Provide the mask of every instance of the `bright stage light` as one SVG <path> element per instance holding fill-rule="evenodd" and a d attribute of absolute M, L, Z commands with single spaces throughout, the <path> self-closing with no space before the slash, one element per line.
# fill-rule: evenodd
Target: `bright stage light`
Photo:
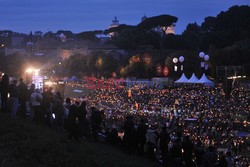
<path fill-rule="evenodd" d="M 28 73 L 31 73 L 35 70 L 31 68 L 27 68 L 29 69 L 26 69 L 27 74 Z"/>
<path fill-rule="evenodd" d="M 37 76 L 39 75 L 40 69 L 35 69 L 34 71 L 34 75 Z"/>

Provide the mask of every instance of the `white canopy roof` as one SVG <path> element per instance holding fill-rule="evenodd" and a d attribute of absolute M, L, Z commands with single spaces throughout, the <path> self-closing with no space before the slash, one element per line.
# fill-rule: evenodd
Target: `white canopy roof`
<path fill-rule="evenodd" d="M 188 79 L 183 72 L 182 75 L 179 79 L 174 82 L 177 83 L 184 83 L 188 81 Z"/>
<path fill-rule="evenodd" d="M 75 76 L 73 76 L 65 81 L 70 82 L 77 82 L 81 80 L 79 79 Z"/>
<path fill-rule="evenodd" d="M 196 77 L 194 73 L 193 73 L 190 79 L 185 82 L 188 83 L 198 83 L 199 79 Z"/>
<path fill-rule="evenodd" d="M 202 76 L 200 79 L 200 80 L 197 81 L 197 83 L 208 84 L 213 84 L 213 81 L 209 80 L 205 74 L 204 72 Z"/>

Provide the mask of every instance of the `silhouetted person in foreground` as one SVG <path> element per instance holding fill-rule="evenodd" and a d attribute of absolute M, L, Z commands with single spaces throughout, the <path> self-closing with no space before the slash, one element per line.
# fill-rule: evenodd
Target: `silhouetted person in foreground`
<path fill-rule="evenodd" d="M 118 132 L 116 128 L 112 128 L 112 129 L 107 135 L 107 141 L 111 144 L 115 145 L 119 143 Z"/>
<path fill-rule="evenodd" d="M 219 158 L 218 167 L 227 167 L 227 161 L 224 155 L 223 156 L 223 152 L 220 152 Z"/>
<path fill-rule="evenodd" d="M 194 149 L 193 143 L 190 141 L 189 136 L 186 136 L 184 142 L 182 144 L 183 149 L 184 153 L 183 151 L 183 156 L 186 166 L 189 167 L 193 166 L 192 159 L 193 147 Z"/>
<path fill-rule="evenodd" d="M 19 92 L 19 97 L 20 111 L 20 115 L 25 118 L 26 116 L 26 102 L 28 99 L 28 91 L 27 86 L 24 82 L 22 77 L 21 79 L 20 77 L 19 82 L 18 88 Z"/>
<path fill-rule="evenodd" d="M 41 107 L 45 115 L 45 122 L 48 126 L 52 126 L 52 117 L 51 106 L 53 98 L 52 87 L 49 87 L 48 90 L 45 90 L 42 95 L 43 95 L 43 99 L 41 105 Z"/>
<path fill-rule="evenodd" d="M 172 150 L 171 150 L 173 161 L 172 163 L 176 165 L 177 167 L 177 163 L 180 167 L 182 164 L 182 154 L 181 139 L 179 138 L 177 138 L 174 142 Z"/>
<path fill-rule="evenodd" d="M 57 94 L 53 97 L 52 106 L 52 111 L 55 115 L 55 124 L 56 128 L 61 129 L 59 130 L 63 129 L 63 117 L 64 111 L 63 100 L 60 93 L 58 92 L 55 93 Z"/>
<path fill-rule="evenodd" d="M 64 104 L 63 103 L 64 107 L 64 117 L 63 115 L 64 121 L 64 129 L 68 129 L 68 120 L 69 110 L 72 104 L 71 103 L 71 99 L 70 98 L 66 98 L 66 100 Z"/>
<path fill-rule="evenodd" d="M 216 162 L 216 157 L 217 159 L 215 151 L 213 146 L 209 146 L 208 149 L 208 151 L 204 154 L 202 158 L 203 160 L 202 166 L 203 165 L 205 167 L 209 167 L 214 166 Z"/>
<path fill-rule="evenodd" d="M 133 117 L 131 116 L 127 116 L 127 118 L 124 124 L 124 128 L 123 126 L 124 131 L 124 135 L 123 140 L 126 147 L 128 148 L 129 152 L 129 153 L 133 153 L 134 152 L 136 148 L 135 149 L 136 136 L 135 136 L 136 134 L 134 126 Z"/>
<path fill-rule="evenodd" d="M 81 138 L 82 137 L 87 135 L 88 128 L 86 127 L 88 127 L 86 118 L 87 112 L 86 105 L 87 105 L 85 101 L 84 100 L 78 108 L 78 116 L 79 124 Z"/>
<path fill-rule="evenodd" d="M 78 115 L 77 106 L 78 108 L 79 102 L 75 102 L 77 103 L 71 105 L 69 108 L 69 110 L 67 122 L 67 126 L 69 134 L 68 137 L 71 140 L 73 138 L 77 141 L 79 141 L 79 136 L 80 138 L 79 132 Z"/>
<path fill-rule="evenodd" d="M 4 74 L 2 78 L 2 80 L 0 84 L 1 101 L 2 105 L 1 103 L 2 107 L 1 105 L 2 108 L 2 111 L 6 112 L 7 110 L 7 101 L 8 97 L 9 83 L 9 76 L 6 74 Z"/>
<path fill-rule="evenodd" d="M 143 155 L 145 151 L 144 148 L 146 141 L 147 125 L 146 127 L 145 120 L 143 119 L 141 119 L 140 123 L 137 130 L 138 144 L 138 154 Z"/>
<path fill-rule="evenodd" d="M 18 101 L 19 91 L 17 85 L 17 80 L 14 80 L 12 84 L 9 87 L 10 99 L 9 97 L 10 104 L 11 118 L 13 119 L 17 119 L 17 116 L 16 116 L 18 108 Z"/>
<path fill-rule="evenodd" d="M 195 155 L 196 161 L 197 166 L 200 167 L 202 166 L 202 158 L 205 153 L 204 149 L 202 145 L 201 141 L 198 141 L 198 142 L 194 151 Z"/>
<path fill-rule="evenodd" d="M 162 131 L 160 134 L 160 149 L 163 162 L 165 164 L 167 163 L 168 149 L 168 145 L 170 141 L 170 137 L 165 126 L 164 128 L 163 126 Z"/>
<path fill-rule="evenodd" d="M 95 141 L 99 140 L 98 139 L 98 131 L 100 131 L 101 127 L 102 119 L 101 112 L 96 109 L 95 107 L 91 107 L 91 120 L 92 136 Z"/>
<path fill-rule="evenodd" d="M 34 112 L 34 115 L 33 120 L 36 124 L 37 123 L 41 122 L 44 118 L 43 111 L 42 113 L 41 106 L 42 98 L 43 98 L 39 90 L 40 89 L 36 89 L 34 93 L 31 94 L 31 98 L 30 99 L 32 108 Z"/>
<path fill-rule="evenodd" d="M 30 120 L 33 120 L 34 112 L 32 108 L 31 101 L 30 99 L 32 94 L 35 92 L 35 84 L 31 84 L 30 88 L 29 88 L 27 93 L 28 103 L 29 103 L 27 109 L 26 113 Z"/>
<path fill-rule="evenodd" d="M 147 148 L 147 152 L 148 158 L 152 160 L 156 160 L 156 159 L 154 151 L 156 147 L 157 141 L 157 136 L 156 132 L 157 133 L 155 129 L 155 127 L 153 127 L 150 125 L 148 129 L 146 134 Z"/>
<path fill-rule="evenodd" d="M 226 157 L 227 167 L 233 167 L 234 165 L 234 160 L 231 154 L 231 152 L 227 152 L 226 155 Z"/>

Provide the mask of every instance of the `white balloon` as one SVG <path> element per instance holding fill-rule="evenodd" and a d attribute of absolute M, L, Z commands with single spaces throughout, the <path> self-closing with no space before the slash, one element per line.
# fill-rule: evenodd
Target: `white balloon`
<path fill-rule="evenodd" d="M 209 59 L 209 55 L 205 55 L 204 58 L 205 61 L 208 61 Z"/>
<path fill-rule="evenodd" d="M 178 62 L 178 59 L 177 58 L 173 58 L 173 62 L 176 63 Z"/>
<path fill-rule="evenodd" d="M 204 58 L 205 54 L 204 52 L 200 52 L 199 55 L 200 58 Z"/>
<path fill-rule="evenodd" d="M 180 56 L 179 59 L 180 62 L 184 62 L 184 56 Z"/>

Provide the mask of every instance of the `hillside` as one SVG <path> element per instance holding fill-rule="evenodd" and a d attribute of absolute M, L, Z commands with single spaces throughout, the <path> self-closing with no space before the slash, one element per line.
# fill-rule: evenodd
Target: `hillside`
<path fill-rule="evenodd" d="M 67 135 L 63 133 L 53 130 L 41 125 L 36 125 L 33 123 L 26 120 L 18 119 L 20 120 L 11 120 L 8 114 L 0 112 L 0 167 L 23 167 L 21 166 L 40 167 L 54 166 L 61 167 L 73 166 L 75 167 L 79 166 L 84 167 L 130 167 L 144 167 L 151 166 L 149 167 L 160 166 L 144 158 L 133 155 L 127 155 L 117 148 L 101 143 L 95 143 L 88 141 L 81 143 L 67 140 Z"/>

